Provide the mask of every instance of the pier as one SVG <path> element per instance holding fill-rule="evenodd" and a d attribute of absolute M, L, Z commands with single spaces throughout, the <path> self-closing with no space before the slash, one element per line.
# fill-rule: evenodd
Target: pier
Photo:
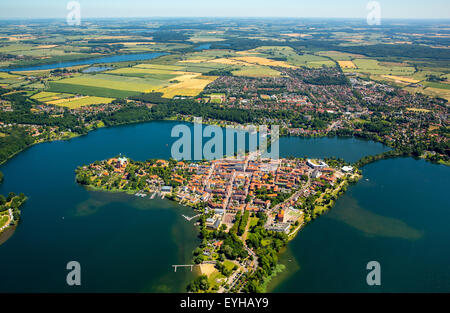
<path fill-rule="evenodd" d="M 176 272 L 178 267 L 190 267 L 191 271 L 192 272 L 194 264 L 189 264 L 187 265 L 172 265 L 173 268 L 174 266 L 174 272 Z"/>
<path fill-rule="evenodd" d="M 191 221 L 191 220 L 200 216 L 202 214 L 198 214 L 196 215 L 191 217 L 185 216 L 187 215 L 182 215 L 187 221 Z"/>

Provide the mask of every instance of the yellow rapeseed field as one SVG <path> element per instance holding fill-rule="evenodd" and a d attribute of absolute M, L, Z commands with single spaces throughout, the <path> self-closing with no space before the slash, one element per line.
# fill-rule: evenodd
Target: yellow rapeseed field
<path fill-rule="evenodd" d="M 261 57 L 250 56 L 247 56 L 243 57 L 239 57 L 233 58 L 233 59 L 251 64 L 261 65 L 266 66 L 273 66 L 291 68 L 296 68 L 295 66 L 285 63 L 287 62 L 273 60 Z"/>
<path fill-rule="evenodd" d="M 357 66 L 351 61 L 338 61 L 338 62 L 342 69 L 343 68 L 357 68 Z"/>
<path fill-rule="evenodd" d="M 395 81 L 403 82 L 408 83 L 418 83 L 420 80 L 413 79 L 405 77 L 390 75 L 382 75 L 382 77 L 394 80 Z"/>

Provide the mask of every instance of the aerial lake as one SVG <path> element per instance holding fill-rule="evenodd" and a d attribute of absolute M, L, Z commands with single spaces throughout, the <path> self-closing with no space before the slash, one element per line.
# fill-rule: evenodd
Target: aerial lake
<path fill-rule="evenodd" d="M 82 65 L 88 65 L 110 63 L 122 62 L 131 61 L 137 61 L 150 60 L 155 58 L 167 54 L 165 53 L 157 53 L 153 52 L 151 53 L 129 54 L 118 55 L 96 58 L 92 58 L 75 61 L 62 62 L 58 63 L 50 64 L 46 64 L 33 66 L 14 68 L 6 68 L 0 69 L 0 71 L 30 71 L 47 70 L 51 70 L 60 68 L 64 68 Z"/>
<path fill-rule="evenodd" d="M 172 270 L 172 264 L 191 264 L 192 251 L 199 242 L 193 222 L 185 220 L 182 215 L 194 215 L 191 209 L 167 200 L 142 198 L 124 194 L 89 191 L 75 183 L 74 169 L 78 166 L 122 154 L 136 160 L 171 157 L 171 145 L 176 139 L 170 136 L 172 127 L 179 123 L 162 121 L 100 129 L 70 140 L 46 143 L 33 146 L 1 166 L 6 179 L 0 186 L 0 194 L 24 192 L 29 198 L 22 208 L 21 222 L 12 237 L 0 246 L 0 265 L 2 269 L 0 292 L 183 292 L 188 281 L 196 274 L 187 269 Z M 404 292 L 450 291 L 450 234 L 448 230 L 450 211 L 446 194 L 450 171 L 447 167 L 409 158 L 399 158 L 376 162 L 363 168 L 364 178 L 342 196 L 330 212 L 309 224 L 290 242 L 280 258 L 286 269 L 276 277 L 269 286 L 269 291 L 280 292 L 349 291 L 362 292 L 395 291 Z M 280 156 L 341 157 L 352 162 L 363 156 L 382 152 L 389 149 L 378 143 L 351 138 L 347 139 L 330 138 L 308 139 L 286 137 L 280 139 Z M 381 262 L 382 287 L 369 287 L 366 283 L 366 263 L 373 260 Z M 82 286 L 70 288 L 66 283 L 66 263 L 77 260 L 81 265 Z"/>

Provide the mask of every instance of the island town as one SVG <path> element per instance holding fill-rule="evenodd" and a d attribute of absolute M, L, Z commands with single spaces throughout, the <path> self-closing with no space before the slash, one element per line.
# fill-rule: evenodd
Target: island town
<path fill-rule="evenodd" d="M 349 183 L 356 182 L 361 176 L 359 170 L 338 159 L 324 160 L 292 158 L 273 159 L 265 158 L 257 152 L 250 152 L 241 159 L 227 157 L 220 159 L 198 162 L 170 160 L 160 160 L 134 161 L 122 155 L 76 168 L 76 180 L 80 184 L 96 190 L 121 191 L 151 200 L 157 196 L 173 200 L 193 208 L 193 216 L 183 216 L 188 221 L 194 220 L 200 231 L 201 244 L 193 252 L 193 263 L 201 268 L 201 274 L 186 288 L 191 292 L 259 292 L 265 290 L 265 286 L 272 276 L 276 275 L 278 255 L 281 249 L 304 225 L 332 207 L 340 194 L 344 193 Z"/>

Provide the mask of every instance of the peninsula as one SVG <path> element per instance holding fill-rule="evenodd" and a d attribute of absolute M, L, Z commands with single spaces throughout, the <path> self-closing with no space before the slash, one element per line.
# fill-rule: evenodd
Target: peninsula
<path fill-rule="evenodd" d="M 193 252 L 193 262 L 200 265 L 203 273 L 208 274 L 199 276 L 187 286 L 187 290 L 193 292 L 263 292 L 270 277 L 280 270 L 277 265 L 278 255 L 282 247 L 307 223 L 332 207 L 339 195 L 344 193 L 349 183 L 357 181 L 361 177 L 359 171 L 343 161 L 334 159 L 314 160 L 297 158 L 267 159 L 255 152 L 250 152 L 244 159 L 226 158 L 216 160 L 196 162 L 169 160 L 150 160 L 139 162 L 120 156 L 79 167 L 76 171 L 76 179 L 79 184 L 100 190 L 129 192 L 137 196 L 153 198 L 157 195 L 173 200 L 193 208 L 202 242 Z M 185 216 L 187 220 L 193 219 Z"/>
<path fill-rule="evenodd" d="M 12 192 L 10 192 L 7 197 L 0 195 L 0 245 L 6 241 L 13 233 L 9 230 L 14 230 L 17 225 L 18 225 L 20 217 L 20 212 L 19 208 L 23 205 L 26 200 L 26 197 L 22 192 L 19 196 Z"/>

